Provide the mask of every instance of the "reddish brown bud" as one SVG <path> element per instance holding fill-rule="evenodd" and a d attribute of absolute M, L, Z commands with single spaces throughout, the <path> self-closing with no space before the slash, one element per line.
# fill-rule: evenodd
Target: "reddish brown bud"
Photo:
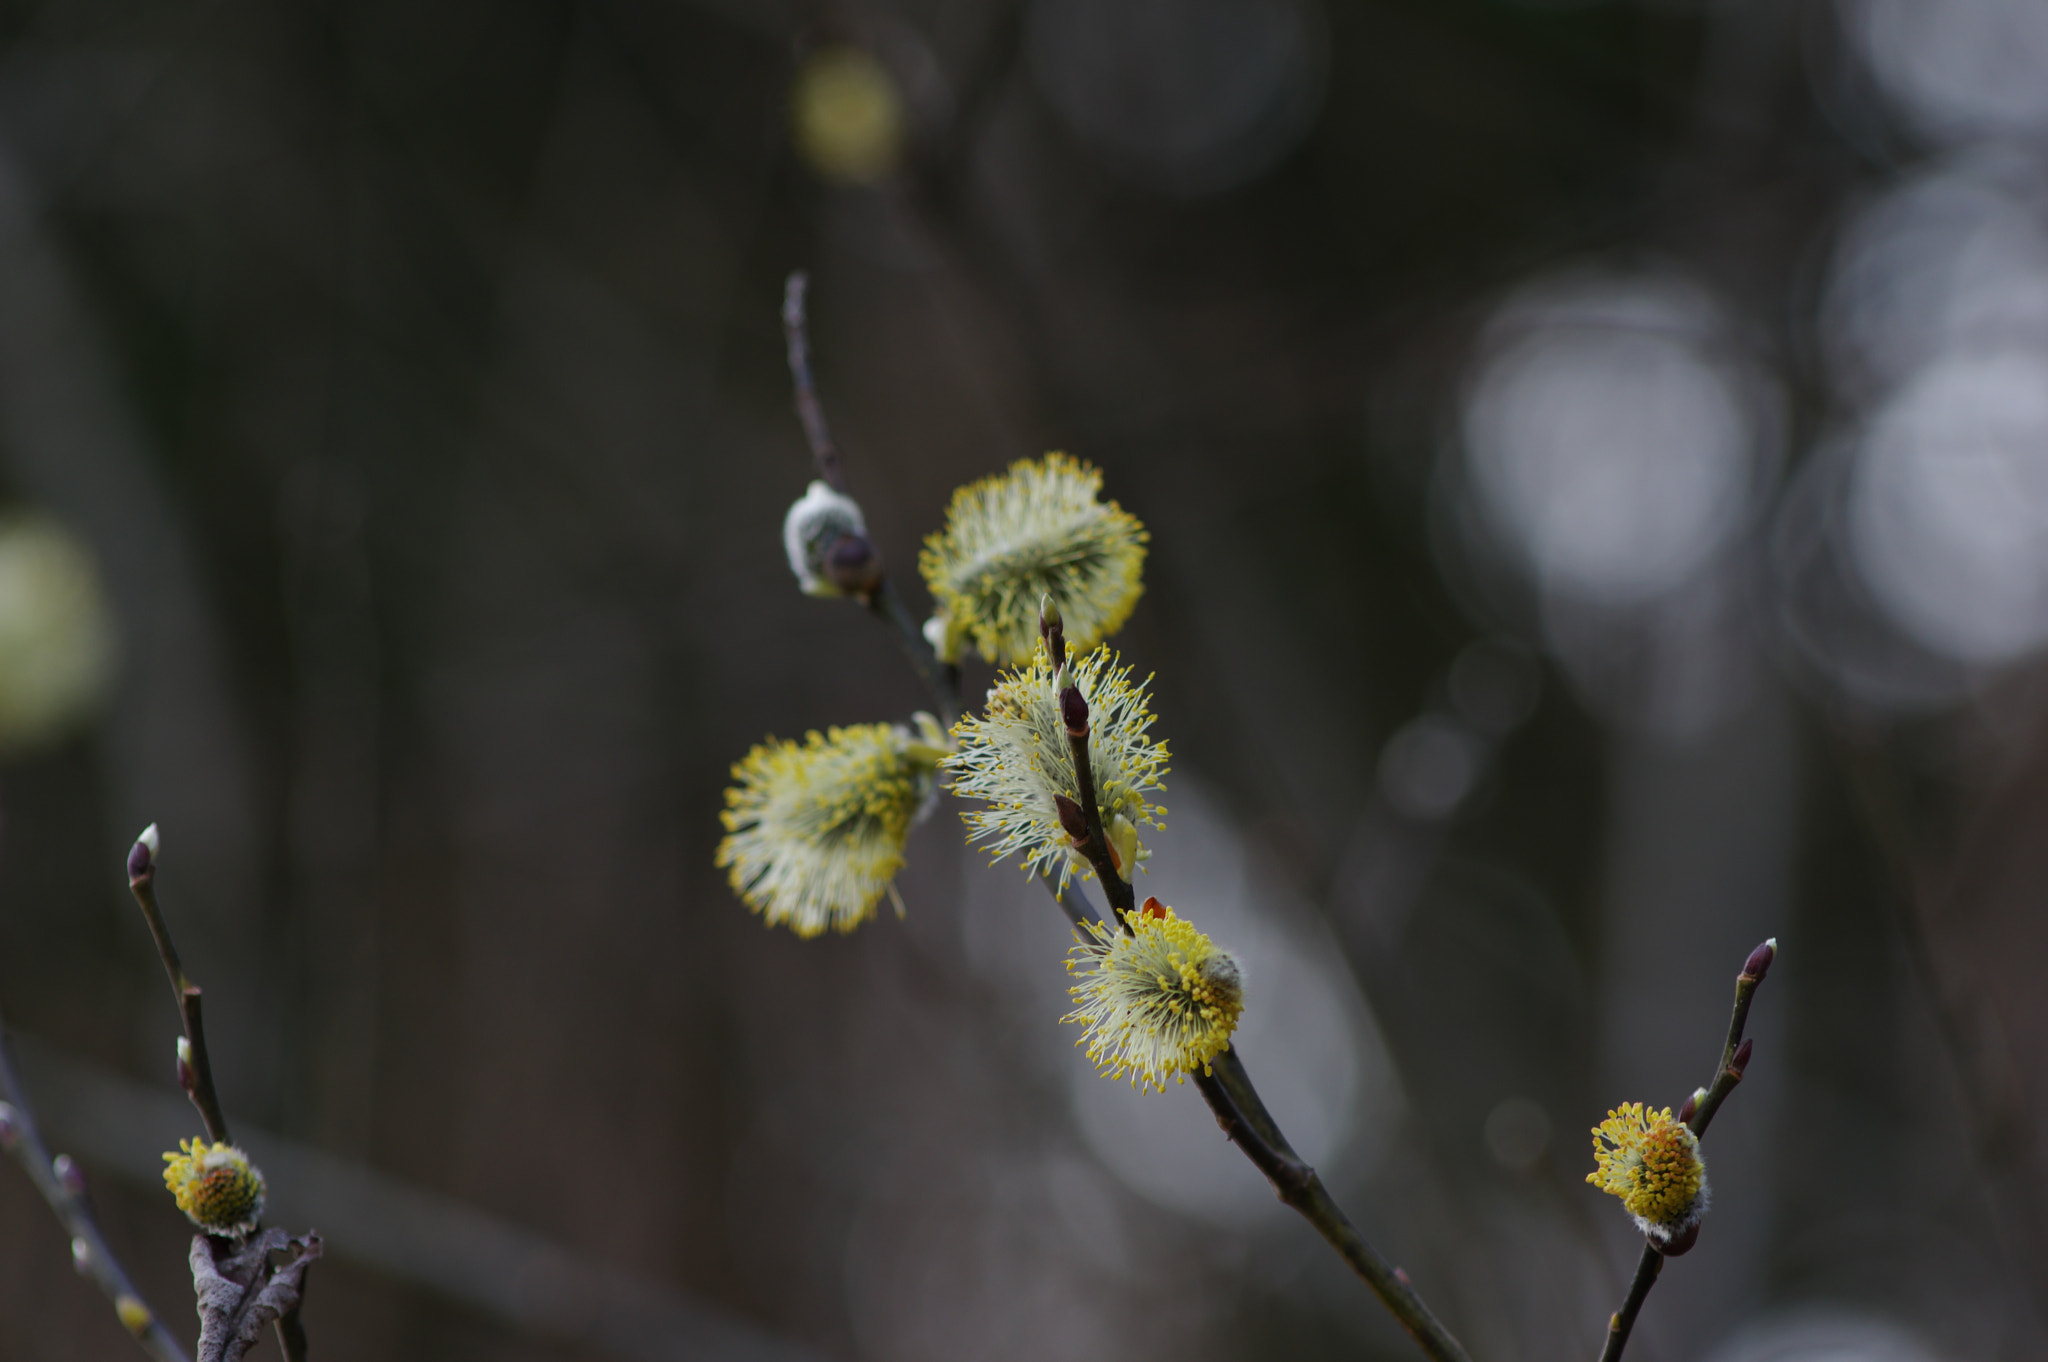
<path fill-rule="evenodd" d="M 1688 1124 L 1696 1112 L 1698 1104 L 1696 1093 L 1688 1096 L 1681 1106 L 1677 1114 L 1677 1120 L 1682 1124 Z"/>
<path fill-rule="evenodd" d="M 1167 915 L 1167 909 L 1156 896 L 1148 896 L 1141 906 L 1142 917 L 1163 920 Z"/>
<path fill-rule="evenodd" d="M 1088 736 L 1089 712 L 1087 704 L 1077 687 L 1069 685 L 1061 692 L 1060 699 L 1062 717 L 1069 736 L 1078 738 Z"/>
<path fill-rule="evenodd" d="M 1738 1079 L 1742 1078 L 1753 1052 L 1753 1041 L 1746 1038 L 1738 1046 L 1728 1066 L 1730 1073 Z"/>
<path fill-rule="evenodd" d="M 1088 836 L 1084 814 L 1077 802 L 1062 794 L 1055 794 L 1054 799 L 1057 814 L 1062 827 L 1076 843 L 1085 842 Z"/>
<path fill-rule="evenodd" d="M 1412 1282 L 1404 1268 L 1397 1266 L 1394 1269 L 1394 1274 L 1398 1281 L 1404 1286 L 1412 1287 Z"/>
<path fill-rule="evenodd" d="M 1696 1220 L 1671 1238 L 1668 1242 L 1657 1245 L 1659 1252 L 1667 1258 L 1681 1256 L 1691 1250 L 1697 1242 L 1701 1225 L 1700 1221 Z"/>
<path fill-rule="evenodd" d="M 1775 957 L 1776 949 L 1775 937 L 1764 942 L 1752 951 L 1745 962 L 1742 973 L 1747 978 L 1760 982 L 1765 976 Z"/>

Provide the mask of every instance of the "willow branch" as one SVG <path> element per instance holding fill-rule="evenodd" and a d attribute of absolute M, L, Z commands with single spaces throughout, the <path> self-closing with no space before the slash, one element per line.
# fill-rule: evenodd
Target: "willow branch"
<path fill-rule="evenodd" d="M 179 1048 L 178 1077 L 198 1112 L 211 1142 L 233 1144 L 217 1093 L 203 1026 L 202 990 L 186 973 L 154 891 L 158 842 L 156 826 L 152 824 L 132 848 L 127 864 L 131 891 L 141 908 L 172 987 L 184 1026 L 184 1041 Z M 296 1304 L 276 1321 L 276 1332 L 285 1362 L 303 1362 L 307 1355 L 307 1342 Z"/>
<path fill-rule="evenodd" d="M 1421 1300 L 1403 1274 L 1377 1253 L 1345 1216 L 1312 1168 L 1299 1158 L 1260 1099 L 1233 1046 L 1193 1078 L 1221 1128 L 1274 1187 L 1280 1199 L 1303 1216 L 1360 1277 L 1434 1362 L 1470 1362 L 1466 1353 Z M 1121 874 L 1110 849 L 1098 803 L 1088 747 L 1090 714 L 1078 688 L 1070 685 L 1061 691 L 1061 709 L 1076 776 L 1078 801 L 1057 800 L 1061 820 L 1074 845 L 1092 864 L 1125 931 L 1133 931 L 1134 890 Z M 1065 658 L 1055 618 L 1043 624 L 1056 668 Z"/>
<path fill-rule="evenodd" d="M 1743 1035 L 1753 995 L 1775 958 L 1776 942 L 1774 937 L 1751 951 L 1738 978 L 1729 1027 L 1714 1078 L 1708 1087 L 1685 1102 L 1679 1114 L 1695 1137 L 1703 1137 L 1717 1110 L 1742 1079 L 1754 1047 Z M 1612 1316 L 1599 1362 L 1620 1362 L 1637 1318 L 1667 1256 L 1677 1256 L 1690 1249 L 1697 1236 L 1697 1224 L 1663 1249 L 1647 1241 L 1621 1309 Z"/>
<path fill-rule="evenodd" d="M 147 1305 L 104 1239 L 83 1191 L 82 1181 L 67 1157 L 53 1158 L 40 1132 L 4 1024 L 0 1022 L 0 1147 L 14 1156 L 71 1238 L 73 1258 L 80 1270 L 90 1276 L 115 1309 L 116 1317 L 150 1356 L 160 1362 L 189 1362 L 187 1354 Z"/>

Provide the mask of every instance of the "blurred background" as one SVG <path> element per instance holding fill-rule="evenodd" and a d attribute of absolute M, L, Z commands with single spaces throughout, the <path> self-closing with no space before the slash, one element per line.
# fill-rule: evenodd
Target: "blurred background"
<path fill-rule="evenodd" d="M 1154 685 L 1175 768 L 1147 885 L 1247 959 L 1246 1061 L 1302 1150 L 1480 1359 L 1591 1358 L 1639 1242 L 1614 1203 L 1587 1186 L 1589 1126 L 1624 1099 L 1674 1105 L 1711 1075 L 1740 961 L 1766 935 L 1783 949 L 1750 1019 L 1757 1057 L 1706 1146 L 1718 1209 L 1651 1298 L 1630 1357 L 1745 1362 L 2048 1357 L 2042 1086 L 2048 963 L 2048 4 L 2040 0 L 627 0 L 313 4 L 13 0 L 0 19 L 0 991 L 52 1140 L 81 1158 L 110 1236 L 162 1314 L 189 1328 L 186 1238 L 157 1156 L 198 1129 L 171 1072 L 175 1013 L 121 872 L 133 836 L 162 823 L 162 898 L 202 985 L 227 1110 L 272 1180 L 274 1223 L 329 1234 L 304 1318 L 322 1358 L 970 1360 L 1408 1357 L 1408 1345 L 1361 1287 L 1225 1144 L 1190 1088 L 1146 1098 L 1096 1078 L 1062 1026 L 1064 922 L 1010 865 L 989 870 L 945 806 L 912 836 L 904 917 L 811 943 L 760 925 L 711 866 L 728 766 L 765 734 L 904 716 L 926 703 L 890 638 L 858 609 L 796 593 L 777 531 L 812 472 L 790 403 L 777 314 L 785 272 L 809 267 L 819 385 L 885 562 L 920 609 L 914 553 L 955 485 L 1055 447 L 1088 459 L 1154 535 L 1145 598 L 1118 645 Z M 18 1168 L 0 1164 L 0 1357 L 136 1357 Z"/>

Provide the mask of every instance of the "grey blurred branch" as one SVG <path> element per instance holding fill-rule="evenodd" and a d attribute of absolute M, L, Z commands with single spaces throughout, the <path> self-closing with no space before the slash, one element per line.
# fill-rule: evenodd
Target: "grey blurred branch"
<path fill-rule="evenodd" d="M 1752 998 L 1776 955 L 1775 937 L 1754 949 L 1738 977 L 1730 1024 L 1716 1073 L 1708 1089 L 1687 1099 L 1679 1114 L 1697 1138 L 1702 1137 L 1721 1104 L 1742 1079 L 1753 1048 L 1743 1034 Z M 1620 1362 L 1635 1322 L 1667 1256 L 1677 1256 L 1689 1250 L 1697 1238 L 1697 1224 L 1661 1250 L 1654 1242 L 1646 1242 L 1622 1307 L 1612 1317 L 1599 1362 Z"/>
<path fill-rule="evenodd" d="M 76 1265 L 91 1277 L 114 1307 L 117 1317 L 156 1362 L 189 1362 L 186 1353 L 146 1304 L 103 1237 L 75 1176 L 63 1177 L 41 1133 L 4 1024 L 0 1020 L 0 1146 L 15 1157 L 70 1236 Z"/>

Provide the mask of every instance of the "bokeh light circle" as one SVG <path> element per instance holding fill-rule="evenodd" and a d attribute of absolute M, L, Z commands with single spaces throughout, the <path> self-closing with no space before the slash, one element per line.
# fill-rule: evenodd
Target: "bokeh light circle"
<path fill-rule="evenodd" d="M 1859 456 L 1847 499 L 1853 561 L 1876 599 L 1903 630 L 1937 653 L 1973 665 L 1992 665 L 2011 660 L 2048 643 L 2048 349 L 1956 352 L 1922 371 L 1877 412 Z"/>
<path fill-rule="evenodd" d="M 1545 588 L 1597 604 L 1627 608 L 1660 598 L 1694 577 L 1738 531 L 1750 510 L 1760 462 L 1761 424 L 1753 381 L 1724 354 L 1721 315 L 1701 290 L 1672 278 L 1587 275 L 1531 285 L 1497 312 L 1462 408 L 1463 446 L 1472 492 L 1490 529 Z"/>

